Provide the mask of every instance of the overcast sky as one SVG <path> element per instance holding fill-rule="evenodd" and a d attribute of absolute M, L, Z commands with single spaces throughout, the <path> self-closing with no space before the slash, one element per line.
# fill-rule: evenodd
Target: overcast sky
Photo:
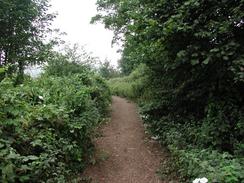
<path fill-rule="evenodd" d="M 88 51 L 93 53 L 93 55 L 98 57 L 103 61 L 106 57 L 111 61 L 113 65 L 117 65 L 117 61 L 120 57 L 120 54 L 116 52 L 119 49 L 114 46 L 114 48 L 111 47 L 111 43 L 113 35 L 113 32 L 108 30 L 104 28 L 104 25 L 100 24 L 91 25 L 90 22 L 91 18 L 96 14 L 96 0 L 49 0 L 52 6 L 51 11 L 59 13 L 53 24 L 55 28 L 60 28 L 61 32 L 66 32 L 68 35 L 64 37 L 64 40 L 71 43 L 71 44 L 75 43 L 79 43 L 81 45 L 85 45 Z"/>

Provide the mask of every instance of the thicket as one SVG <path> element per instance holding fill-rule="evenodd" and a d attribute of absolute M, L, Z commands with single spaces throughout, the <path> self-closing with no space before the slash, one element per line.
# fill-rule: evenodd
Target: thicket
<path fill-rule="evenodd" d="M 183 182 L 188 182 L 197 177 L 206 177 L 212 182 L 240 183 L 244 181 L 243 173 L 244 165 L 244 134 L 243 130 L 244 124 L 244 94 L 244 53 L 244 0 L 229 1 L 225 0 L 187 0 L 181 1 L 177 0 L 167 1 L 146 0 L 140 1 L 114 0 L 97 1 L 98 8 L 102 13 L 93 18 L 93 21 L 102 21 L 106 27 L 115 31 L 115 39 L 123 41 L 124 47 L 122 59 L 120 65 L 124 74 L 132 74 L 124 78 L 112 80 L 118 84 L 111 82 L 112 90 L 119 94 L 131 96 L 134 91 L 130 91 L 135 80 L 131 79 L 133 72 L 142 62 L 148 69 L 144 72 L 139 70 L 141 77 L 146 79 L 138 82 L 143 94 L 137 91 L 133 96 L 139 96 L 142 116 L 150 131 L 168 146 L 173 155 L 173 164 L 180 174 Z M 123 85 L 129 89 L 127 94 L 123 89 Z"/>
<path fill-rule="evenodd" d="M 10 79 L 6 78 L 0 84 L 0 161 L 0 182 L 63 182 L 72 180 L 68 175 L 80 173 L 88 162 L 90 157 L 92 156 L 93 146 L 91 139 L 94 131 L 105 116 L 110 100 L 110 94 L 104 80 L 90 71 L 82 69 L 78 74 L 74 74 L 67 76 L 59 76 L 45 75 L 35 80 L 30 79 L 26 79 L 22 85 L 14 86 L 14 82 Z"/>

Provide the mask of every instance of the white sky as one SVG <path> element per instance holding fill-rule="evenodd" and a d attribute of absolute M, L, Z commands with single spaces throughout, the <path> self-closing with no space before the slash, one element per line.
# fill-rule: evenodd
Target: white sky
<path fill-rule="evenodd" d="M 61 32 L 65 32 L 69 35 L 63 37 L 64 40 L 72 44 L 77 43 L 80 45 L 84 45 L 88 51 L 93 53 L 93 56 L 96 56 L 103 60 L 107 58 L 111 60 L 111 64 L 117 66 L 117 62 L 120 57 L 120 54 L 116 52 L 119 48 L 114 45 L 112 49 L 111 43 L 113 36 L 113 32 L 108 30 L 104 28 L 104 25 L 100 24 L 95 24 L 91 25 L 90 23 L 91 17 L 95 16 L 97 12 L 96 9 L 96 0 L 50 0 L 51 6 L 52 4 L 51 11 L 54 12 L 58 12 L 57 18 L 56 18 L 53 23 L 54 28 L 59 28 Z"/>

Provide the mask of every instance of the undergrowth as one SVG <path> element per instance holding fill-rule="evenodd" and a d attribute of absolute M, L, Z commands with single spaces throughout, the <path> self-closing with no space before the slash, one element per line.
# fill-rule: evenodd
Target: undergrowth
<path fill-rule="evenodd" d="M 104 81 L 93 73 L 89 71 L 85 71 L 67 76 L 55 76 L 47 75 L 35 80 L 27 79 L 22 85 L 14 86 L 13 81 L 7 78 L 0 82 L 0 170 L 0 182 L 6 183 L 9 182 L 63 182 L 72 181 L 71 175 L 81 172 L 88 162 L 93 153 L 94 148 L 91 140 L 94 130 L 99 124 L 105 116 L 107 108 L 110 103 L 110 95 L 109 90 Z"/>
<path fill-rule="evenodd" d="M 201 177 L 205 177 L 212 183 L 239 183 L 244 182 L 244 177 L 243 138 L 243 127 L 244 121 L 243 114 L 234 103 L 226 101 L 213 101 L 209 103 L 205 110 L 204 118 L 198 119 L 193 116 L 186 116 L 177 114 L 173 114 L 171 107 L 170 99 L 169 95 L 173 95 L 166 91 L 159 91 L 155 93 L 158 89 L 150 87 L 153 80 L 150 80 L 150 70 L 144 66 L 136 69 L 131 75 L 125 77 L 110 80 L 109 84 L 113 94 L 136 100 L 139 105 L 141 115 L 146 126 L 151 135 L 156 136 L 159 141 L 168 148 L 171 153 L 171 158 L 163 163 L 159 173 L 162 179 L 167 180 L 172 175 L 177 175 L 181 182 L 191 182 L 196 178 Z M 229 125 L 228 118 L 235 122 Z M 140 86 L 138 90 L 135 86 Z"/>

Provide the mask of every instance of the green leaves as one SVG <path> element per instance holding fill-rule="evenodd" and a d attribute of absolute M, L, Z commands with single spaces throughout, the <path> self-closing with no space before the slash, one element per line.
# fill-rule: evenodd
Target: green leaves
<path fill-rule="evenodd" d="M 211 59 L 209 57 L 207 58 L 203 61 L 203 64 L 207 65 L 210 61 Z"/>
<path fill-rule="evenodd" d="M 191 62 L 192 65 L 194 66 L 198 64 L 199 64 L 199 60 L 197 59 L 192 59 Z"/>
<path fill-rule="evenodd" d="M 113 93 L 120 95 L 135 98 L 143 101 L 144 116 L 148 118 L 147 124 L 151 131 L 163 141 L 170 148 L 171 152 L 176 154 L 179 172 L 188 179 L 181 182 L 190 182 L 189 178 L 203 177 L 208 175 L 210 182 L 243 182 L 243 176 L 241 176 L 243 165 L 242 161 L 239 157 L 243 150 L 243 132 L 240 127 L 244 124 L 243 115 L 244 97 L 243 93 L 244 83 L 244 50 L 243 11 L 244 1 L 213 0 L 209 1 L 197 0 L 187 0 L 183 1 L 175 0 L 170 1 L 164 0 L 137 1 L 117 0 L 102 0 L 97 3 L 101 15 L 99 19 L 108 27 L 114 30 L 118 40 L 123 40 L 124 46 L 122 57 L 120 64 L 123 73 L 129 76 L 114 79 L 109 82 Z M 145 73 L 140 70 L 141 64 L 145 64 L 149 71 Z M 133 79 L 138 70 L 145 74 Z M 226 153 L 234 155 L 232 157 L 220 157 Z"/>
<path fill-rule="evenodd" d="M 22 82 L 24 70 L 25 66 L 31 63 L 34 64 L 38 63 L 43 62 L 47 50 L 49 50 L 50 46 L 49 44 L 45 44 L 43 40 L 49 29 L 48 26 L 54 17 L 54 16 L 48 13 L 47 10 L 49 6 L 46 0 L 27 0 L 23 1 L 9 0 L 1 0 L 0 13 L 0 28 L 1 26 L 0 35 L 0 66 L 4 66 L 11 65 L 11 68 L 8 69 L 8 75 L 18 73 L 20 77 L 17 78 L 18 82 Z"/>
<path fill-rule="evenodd" d="M 13 164 L 9 163 L 11 164 L 8 164 L 2 168 L 2 179 L 3 183 L 12 182 L 16 182 L 14 181 L 15 179 L 14 167 Z"/>
<path fill-rule="evenodd" d="M 85 69 L 80 71 L 80 74 L 72 74 L 68 76 L 57 77 L 45 75 L 41 78 L 34 80 L 29 80 L 21 86 L 14 87 L 10 79 L 4 79 L 0 84 L 0 167 L 1 171 L 0 176 L 0 182 L 55 182 L 60 181 L 65 182 L 68 175 L 81 171 L 89 160 L 88 159 L 91 155 L 93 148 L 91 140 L 94 130 L 106 114 L 110 101 L 110 92 L 103 79 L 96 75 L 92 72 Z"/>
<path fill-rule="evenodd" d="M 0 74 L 1 74 L 5 72 L 5 68 L 0 68 Z"/>

